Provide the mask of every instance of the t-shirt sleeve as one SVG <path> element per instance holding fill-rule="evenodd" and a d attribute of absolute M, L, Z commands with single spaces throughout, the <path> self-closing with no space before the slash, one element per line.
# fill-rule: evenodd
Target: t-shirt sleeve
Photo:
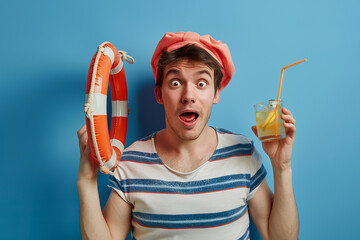
<path fill-rule="evenodd" d="M 252 160 L 250 164 L 250 188 L 247 200 L 250 200 L 255 194 L 263 180 L 265 179 L 267 172 L 263 164 L 262 163 L 261 155 L 260 154 L 254 146 L 253 152 L 252 155 Z"/>
<path fill-rule="evenodd" d="M 131 204 L 131 203 L 127 197 L 126 194 L 126 180 L 123 179 L 122 169 L 118 166 L 115 170 L 114 172 L 114 176 L 110 175 L 108 185 L 108 187 L 112 188 L 115 192 L 117 192 L 122 199 L 128 203 Z"/>

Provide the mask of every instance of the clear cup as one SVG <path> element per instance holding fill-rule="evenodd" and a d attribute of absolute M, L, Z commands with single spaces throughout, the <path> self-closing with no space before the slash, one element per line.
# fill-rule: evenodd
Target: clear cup
<path fill-rule="evenodd" d="M 280 117 L 281 113 L 281 110 L 283 106 L 284 101 L 279 101 L 278 114 L 277 123 L 277 127 L 275 122 L 276 118 L 276 110 L 277 100 L 270 100 L 266 102 L 260 103 L 254 105 L 256 122 L 258 135 L 259 140 L 263 142 L 272 140 L 281 139 L 286 137 L 285 129 L 283 125 L 283 121 Z M 277 128 L 277 134 L 276 131 L 276 126 Z"/>

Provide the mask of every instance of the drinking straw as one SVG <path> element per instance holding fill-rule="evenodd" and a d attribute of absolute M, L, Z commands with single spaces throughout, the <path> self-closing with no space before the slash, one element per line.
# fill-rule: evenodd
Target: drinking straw
<path fill-rule="evenodd" d="M 283 67 L 281 71 L 280 81 L 278 90 L 277 101 L 275 113 L 275 136 L 279 135 L 278 134 L 278 107 L 280 99 L 281 90 L 282 86 L 283 76 L 285 69 L 286 69 L 293 66 L 303 62 L 307 61 L 306 57 L 305 59 L 299 61 Z"/>

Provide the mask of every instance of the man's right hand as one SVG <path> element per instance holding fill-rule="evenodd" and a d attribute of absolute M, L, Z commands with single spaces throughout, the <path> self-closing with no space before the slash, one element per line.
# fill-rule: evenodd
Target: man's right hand
<path fill-rule="evenodd" d="M 78 175 L 78 184 L 83 181 L 90 182 L 94 181 L 96 182 L 99 169 L 99 167 L 91 158 L 90 153 L 90 149 L 87 132 L 86 125 L 85 125 L 80 129 L 79 129 L 77 133 L 79 142 L 80 156 L 80 161 Z"/>

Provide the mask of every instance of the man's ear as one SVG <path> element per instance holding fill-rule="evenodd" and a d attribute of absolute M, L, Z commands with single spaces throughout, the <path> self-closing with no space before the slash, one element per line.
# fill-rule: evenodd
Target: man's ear
<path fill-rule="evenodd" d="M 213 100 L 213 104 L 217 104 L 219 101 L 220 96 L 220 92 L 219 89 L 217 89 Z"/>
<path fill-rule="evenodd" d="M 156 99 L 159 104 L 163 104 L 161 89 L 159 86 L 155 86 L 154 90 L 155 92 Z"/>

